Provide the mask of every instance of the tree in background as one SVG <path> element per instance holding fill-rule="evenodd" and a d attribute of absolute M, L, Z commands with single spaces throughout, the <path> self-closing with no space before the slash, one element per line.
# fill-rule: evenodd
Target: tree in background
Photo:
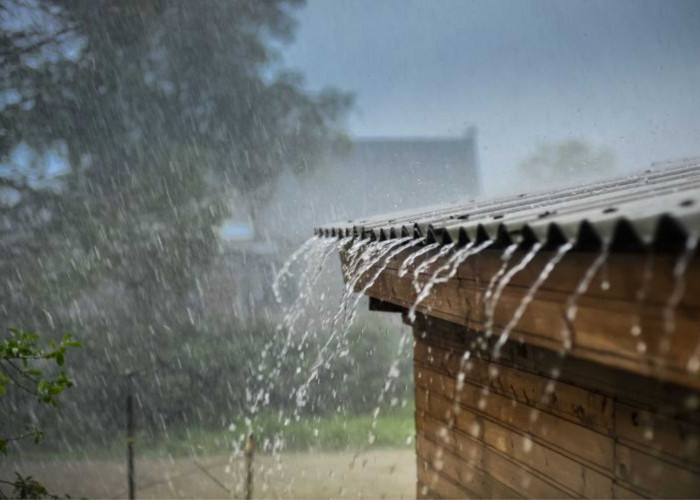
<path fill-rule="evenodd" d="M 84 396 L 113 419 L 122 403 L 110 393 L 115 377 L 127 369 L 144 371 L 149 393 L 171 398 L 174 413 L 191 411 L 182 405 L 205 392 L 208 381 L 193 385 L 207 373 L 207 352 L 193 353 L 189 341 L 197 338 L 196 314 L 201 291 L 198 280 L 218 251 L 217 227 L 229 214 L 228 197 L 235 193 L 245 195 L 270 183 L 285 170 L 299 175 L 310 169 L 325 151 L 345 142 L 340 126 L 351 103 L 350 96 L 331 89 L 312 94 L 304 90 L 300 75 L 279 70 L 275 44 L 291 41 L 295 25 L 290 11 L 302 3 L 296 0 L 215 0 L 200 5 L 186 0 L 0 0 L 0 107 L 0 189 L 0 269 L 7 282 L 0 292 L 3 320 L 36 329 L 63 328 L 85 333 L 86 350 L 79 364 Z"/>
<path fill-rule="evenodd" d="M 609 174 L 615 167 L 615 156 L 612 150 L 606 147 L 596 148 L 583 140 L 571 139 L 565 141 L 541 144 L 535 153 L 520 163 L 519 168 L 524 180 L 541 185 L 545 183 L 564 184 L 576 179 L 587 178 L 594 178 Z"/>

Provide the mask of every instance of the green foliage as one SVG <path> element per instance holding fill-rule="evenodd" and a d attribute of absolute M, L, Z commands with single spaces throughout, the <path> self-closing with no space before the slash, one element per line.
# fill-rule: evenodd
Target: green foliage
<path fill-rule="evenodd" d="M 7 161 L 14 148 L 24 144 L 38 158 L 58 149 L 69 169 L 51 183 L 39 183 L 46 163 L 38 160 L 37 173 L 26 165 L 0 172 L 0 186 L 12 187 L 21 197 L 13 206 L 0 204 L 5 223 L 0 231 L 0 273 L 8 279 L 0 294 L 6 317 L 37 330 L 54 326 L 76 328 L 75 319 L 65 311 L 92 307 L 93 313 L 80 314 L 79 328 L 95 333 L 84 341 L 91 352 L 76 365 L 87 374 L 106 369 L 115 375 L 149 366 L 176 371 L 171 354 L 195 335 L 191 317 L 200 305 L 198 279 L 205 274 L 220 251 L 217 228 L 231 213 L 230 198 L 252 196 L 286 171 L 301 175 L 314 167 L 323 153 L 347 143 L 340 127 L 353 99 L 333 89 L 307 93 L 300 76 L 280 69 L 275 42 L 291 41 L 295 23 L 290 12 L 302 2 L 294 0 L 210 1 L 204 9 L 184 0 L 47 0 L 43 2 L 0 0 L 0 23 L 18 9 L 28 11 L 0 36 L 0 60 L 8 69 L 8 77 L 0 82 L 0 94 L 19 95 L 17 102 L 8 101 L 0 114 L 0 161 Z M 240 219 L 254 219 L 254 209 L 250 213 L 234 214 Z"/>
<path fill-rule="evenodd" d="M 33 499 L 52 498 L 58 498 L 57 496 L 51 495 L 45 487 L 31 476 L 23 476 L 16 472 L 16 478 L 13 482 L 7 481 L 3 481 L 3 482 L 12 486 L 12 492 L 9 498 Z M 4 496 L 0 490 L 0 498 L 4 498 Z"/>
<path fill-rule="evenodd" d="M 16 205 L 0 203 L 0 272 L 6 280 L 0 294 L 4 317 L 38 331 L 49 328 L 86 332 L 84 352 L 77 352 L 70 371 L 82 390 L 68 392 L 62 400 L 61 418 L 52 418 L 52 402 L 71 382 L 60 371 L 65 354 L 60 343 L 52 357 L 32 362 L 33 391 L 42 404 L 34 412 L 48 434 L 61 428 L 67 443 L 106 442 L 108 433 L 121 427 L 126 386 L 122 375 L 130 369 L 140 398 L 138 427 L 161 434 L 171 425 L 226 426 L 232 415 L 242 414 L 246 402 L 245 381 L 255 374 L 257 355 L 264 344 L 283 342 L 285 332 L 276 332 L 267 320 L 242 321 L 233 314 L 206 317 L 200 286 L 220 252 L 217 228 L 232 213 L 231 198 L 255 198 L 285 172 L 301 175 L 315 167 L 326 152 L 348 145 L 341 128 L 353 97 L 331 88 L 309 93 L 300 75 L 282 69 L 276 47 L 292 39 L 295 23 L 291 12 L 302 3 L 296 0 L 211 0 L 203 9 L 186 0 L 47 0 L 40 2 L 0 0 L 0 22 L 21 6 L 22 18 L 0 33 L 0 60 L 8 76 L 0 82 L 0 93 L 19 97 L 6 102 L 0 114 L 0 161 L 6 163 L 17 146 L 27 147 L 37 161 L 0 172 L 0 187 L 10 187 L 21 196 Z M 332 374 L 333 394 L 309 408 L 309 414 L 331 413 L 339 406 L 363 412 L 376 406 L 375 395 L 386 374 L 385 362 L 392 350 L 382 331 L 364 332 L 357 357 L 377 354 L 378 371 L 358 382 L 356 374 L 345 384 L 342 369 L 357 370 L 347 357 Z M 289 407 L 291 390 L 299 380 L 297 361 L 291 356 L 283 362 L 281 381 L 270 394 L 272 408 Z M 47 181 L 45 156 L 53 152 L 66 161 L 67 171 Z M 255 222 L 255 209 L 234 216 Z M 11 408 L 6 397 L 1 409 Z M 356 382 L 364 391 L 350 389 Z"/>
<path fill-rule="evenodd" d="M 13 383 L 18 387 L 36 396 L 39 402 L 55 407 L 58 403 L 57 397 L 67 388 L 72 387 L 73 383 L 62 369 L 52 378 L 45 378 L 43 369 L 38 366 L 41 361 L 53 361 L 59 367 L 64 367 L 65 357 L 69 349 L 82 347 L 82 343 L 74 340 L 70 334 L 65 334 L 59 343 L 50 340 L 48 349 L 42 348 L 38 345 L 40 337 L 35 333 L 23 331 L 17 328 L 9 328 L 9 338 L 3 339 L 0 343 L 0 396 L 4 396 L 7 392 L 8 385 Z"/>
<path fill-rule="evenodd" d="M 45 348 L 40 343 L 40 335 L 16 328 L 9 328 L 9 336 L 0 341 L 0 399 L 8 394 L 8 388 L 12 386 L 34 397 L 40 403 L 55 408 L 59 405 L 58 397 L 64 390 L 73 386 L 73 382 L 64 371 L 65 359 L 69 349 L 82 348 L 82 343 L 73 339 L 70 334 L 65 334 L 59 342 L 51 340 Z M 45 487 L 38 482 L 31 476 L 23 476 L 17 473 L 15 481 L 0 481 L 13 487 L 12 498 L 57 498 L 47 492 Z M 0 436 L 0 453 L 7 455 L 9 443 L 31 437 L 36 445 L 44 439 L 44 431 L 34 426 L 24 424 L 25 431 L 19 435 L 9 436 Z M 50 369 L 53 364 L 60 370 L 53 375 L 47 373 Z"/>

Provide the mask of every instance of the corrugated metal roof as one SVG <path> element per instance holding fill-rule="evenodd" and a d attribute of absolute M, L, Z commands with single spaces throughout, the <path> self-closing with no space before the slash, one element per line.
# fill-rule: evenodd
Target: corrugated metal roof
<path fill-rule="evenodd" d="M 551 248 L 570 241 L 580 250 L 595 249 L 607 244 L 615 251 L 638 251 L 650 246 L 659 249 L 674 249 L 683 245 L 688 235 L 700 233 L 700 159 L 656 166 L 639 174 L 611 180 L 544 192 L 487 200 L 436 206 L 417 211 L 402 212 L 328 225 L 315 230 L 316 234 L 329 237 L 369 237 L 380 240 L 405 236 L 427 237 L 428 241 L 447 243 L 456 241 L 463 244 L 494 239 L 499 247 L 515 243 L 531 244 L 538 241 Z"/>

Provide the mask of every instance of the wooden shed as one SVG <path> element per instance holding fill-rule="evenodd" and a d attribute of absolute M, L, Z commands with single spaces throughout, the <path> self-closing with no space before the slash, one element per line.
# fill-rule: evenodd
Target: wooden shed
<path fill-rule="evenodd" d="M 316 231 L 323 236 L 344 239 L 343 271 L 354 289 L 370 296 L 370 309 L 399 312 L 413 328 L 415 373 L 417 496 L 430 498 L 493 497 L 591 498 L 700 497 L 700 263 L 695 253 L 700 224 L 700 161 L 666 166 L 626 178 L 556 191 L 455 205 L 328 226 Z"/>

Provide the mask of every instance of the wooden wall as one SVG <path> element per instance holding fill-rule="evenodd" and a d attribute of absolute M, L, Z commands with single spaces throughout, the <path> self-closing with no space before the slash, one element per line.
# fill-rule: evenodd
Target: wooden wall
<path fill-rule="evenodd" d="M 700 349 L 700 256 L 691 262 L 683 282 L 681 299 L 677 307 L 673 308 L 674 326 L 672 332 L 665 333 L 664 313 L 677 285 L 672 274 L 678 255 L 611 254 L 591 283 L 589 289 L 577 302 L 577 316 L 568 328 L 572 331 L 571 355 L 601 364 L 667 380 L 700 389 L 700 370 L 688 368 Z M 568 253 L 543 284 L 509 337 L 525 343 L 554 350 L 562 349 L 562 332 L 566 330 L 564 312 L 567 301 L 597 256 L 592 253 L 572 252 Z M 500 266 L 502 251 L 488 250 L 467 259 L 452 279 L 435 287 L 430 295 L 418 306 L 418 311 L 476 330 L 483 330 L 486 318 L 484 298 L 489 282 Z M 369 296 L 405 309 L 410 308 L 416 300 L 416 292 L 412 284 L 413 265 L 406 276 L 399 276 L 398 271 L 410 250 L 393 259 L 365 292 Z M 527 291 L 552 256 L 552 252 L 541 251 L 527 267 L 515 275 L 505 288 L 494 312 L 494 330 L 497 334 L 508 324 Z M 426 282 L 436 268 L 445 263 L 443 258 L 420 274 L 420 283 Z M 361 292 L 376 272 L 366 272 L 355 288 Z M 636 321 L 642 329 L 638 337 L 630 333 Z M 517 252 L 512 260 L 512 266 L 523 257 L 523 252 Z M 645 266 L 652 268 L 651 277 L 645 281 Z M 636 297 L 640 291 L 644 291 L 643 301 Z"/>
<path fill-rule="evenodd" d="M 487 354 L 474 353 L 468 362 L 465 381 L 460 391 L 457 382 L 461 356 L 476 336 L 463 326 L 433 317 L 419 316 L 414 326 L 415 346 L 414 355 L 418 475 L 417 492 L 421 498 L 509 498 L 520 497 L 561 498 L 700 497 L 700 395 L 693 390 L 572 357 L 563 358 L 551 350 L 510 341 L 497 362 L 489 361 Z"/>

